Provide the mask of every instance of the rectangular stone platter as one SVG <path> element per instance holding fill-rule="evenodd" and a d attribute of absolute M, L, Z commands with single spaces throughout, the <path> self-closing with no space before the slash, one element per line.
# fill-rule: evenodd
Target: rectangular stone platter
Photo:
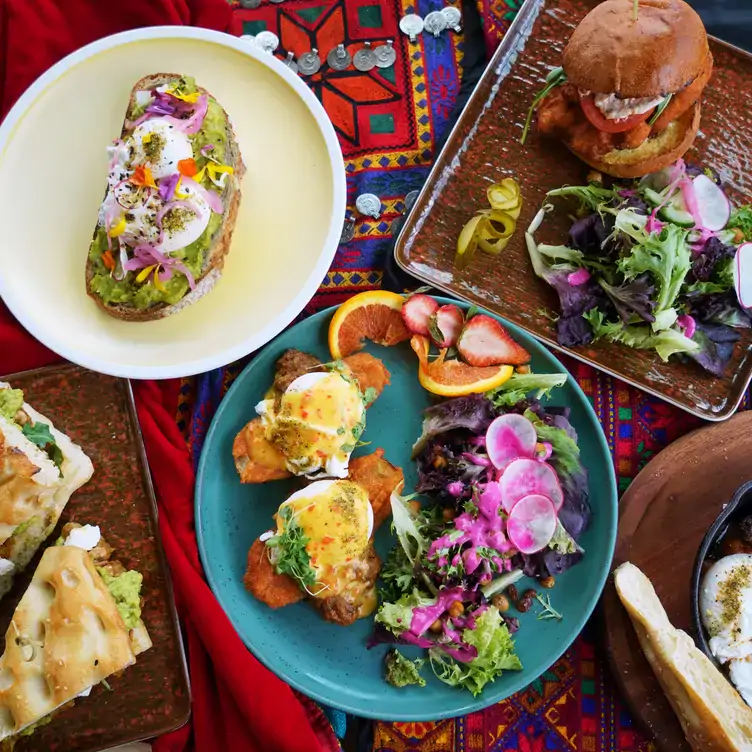
<path fill-rule="evenodd" d="M 705 419 L 714 422 L 728 418 L 737 408 L 752 377 L 752 330 L 744 330 L 723 379 L 708 375 L 696 363 L 662 362 L 655 353 L 602 342 L 579 348 L 559 347 L 551 314 L 559 309 L 555 291 L 533 274 L 523 234 L 542 204 L 547 191 L 566 185 L 584 184 L 589 169 L 557 141 L 541 137 L 533 130 L 524 147 L 519 142 L 528 108 L 550 70 L 560 65 L 563 49 L 577 23 L 597 4 L 596 0 L 526 0 L 490 63 L 432 169 L 395 245 L 395 259 L 404 270 L 434 287 L 488 309 L 526 329 L 543 342 Z M 689 162 L 717 169 L 735 206 L 752 202 L 752 55 L 715 39 L 710 39 L 716 69 L 703 97 L 701 130 L 693 147 L 685 157 Z M 515 233 L 506 249 L 496 258 L 479 252 L 465 270 L 457 272 L 452 264 L 460 228 L 480 209 L 487 208 L 486 187 L 510 176 L 519 182 L 524 203 Z M 548 215 L 535 239 L 556 245 L 565 242 L 570 223 L 563 211 Z"/>
<path fill-rule="evenodd" d="M 17 741 L 14 752 L 93 752 L 160 735 L 182 726 L 190 716 L 190 688 L 167 564 L 159 540 L 156 503 L 129 381 L 101 375 L 76 366 L 64 365 L 2 377 L 16 387 L 24 390 L 27 402 L 78 443 L 92 460 L 95 469 L 92 479 L 71 497 L 49 542 L 53 543 L 68 520 L 99 525 L 107 541 L 115 548 L 115 556 L 129 569 L 136 569 L 143 574 L 143 617 L 154 646 L 138 657 L 136 664 L 108 680 L 112 691 L 99 684 L 88 698 L 76 699 L 74 706 L 57 713 L 51 722 Z M 32 576 L 41 555 L 41 550 L 0 604 L 0 635 L 4 649 L 4 638 L 13 613 Z"/>

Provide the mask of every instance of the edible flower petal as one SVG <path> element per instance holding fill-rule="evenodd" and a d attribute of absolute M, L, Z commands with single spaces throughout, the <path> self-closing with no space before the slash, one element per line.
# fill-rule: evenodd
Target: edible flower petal
<path fill-rule="evenodd" d="M 202 156 L 207 157 L 209 156 L 209 152 L 214 150 L 215 146 L 212 144 L 207 144 L 202 147 L 201 146 L 200 152 Z"/>
<path fill-rule="evenodd" d="M 121 215 L 119 220 L 115 224 L 111 226 L 108 233 L 110 237 L 116 237 L 120 235 L 125 231 L 126 227 L 126 223 L 125 216 Z"/>
<path fill-rule="evenodd" d="M 175 92 L 175 87 L 171 87 L 164 92 L 177 99 L 190 104 L 195 104 L 201 95 L 202 94 L 198 91 L 188 94 L 180 94 Z"/>
<path fill-rule="evenodd" d="M 144 186 L 155 188 L 157 187 L 150 169 L 148 166 L 139 165 L 135 169 L 130 178 L 130 182 L 134 183 L 135 185 Z"/>
<path fill-rule="evenodd" d="M 114 259 L 110 250 L 106 250 L 102 255 L 102 259 L 105 266 L 109 271 L 113 271 L 116 265 Z"/>
<path fill-rule="evenodd" d="M 191 290 L 195 289 L 195 280 L 190 270 L 178 259 L 165 255 L 149 244 L 142 244 L 135 247 L 134 252 L 134 257 L 128 260 L 123 266 L 125 271 L 144 270 L 137 276 L 136 281 L 143 281 L 158 267 L 171 274 L 176 271 L 184 274 Z M 162 272 L 157 271 L 161 283 L 170 278 Z"/>
<path fill-rule="evenodd" d="M 225 176 L 234 174 L 234 169 L 228 165 L 210 164 L 205 165 L 208 172 L 210 180 L 217 186 L 224 189 L 227 177 Z"/>
<path fill-rule="evenodd" d="M 197 167 L 194 158 L 190 158 L 188 159 L 184 159 L 179 161 L 177 167 L 178 167 L 178 171 L 181 175 L 185 175 L 187 177 L 194 177 L 197 173 Z"/>
<path fill-rule="evenodd" d="M 160 197 L 163 201 L 167 202 L 171 201 L 176 191 L 180 181 L 180 175 L 176 173 L 160 180 L 159 193 Z"/>
<path fill-rule="evenodd" d="M 136 277 L 136 282 L 141 283 L 145 281 L 149 276 L 153 272 L 157 265 L 155 264 L 146 267 L 142 269 L 140 273 Z"/>

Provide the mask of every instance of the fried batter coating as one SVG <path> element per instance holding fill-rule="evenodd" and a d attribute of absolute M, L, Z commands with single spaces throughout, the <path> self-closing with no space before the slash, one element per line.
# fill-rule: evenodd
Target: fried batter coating
<path fill-rule="evenodd" d="M 390 498 L 393 491 L 404 482 L 403 471 L 384 459 L 384 450 L 379 448 L 372 454 L 352 459 L 349 464 L 349 479 L 363 487 L 367 491 L 374 515 L 374 531 L 391 515 L 391 507 Z"/>
<path fill-rule="evenodd" d="M 368 388 L 374 389 L 376 393 L 374 400 L 381 394 L 383 390 L 390 382 L 390 374 L 381 360 L 365 352 L 360 352 L 344 358 L 344 362 L 354 378 L 358 383 L 360 389 L 364 394 Z"/>
<path fill-rule="evenodd" d="M 265 430 L 260 418 L 255 418 L 246 425 L 237 435 L 233 443 L 232 453 L 239 476 L 242 483 L 263 483 L 292 476 L 286 468 L 284 457 L 273 444 L 268 441 L 265 435 Z"/>
<path fill-rule="evenodd" d="M 293 579 L 286 575 L 277 573 L 268 557 L 266 544 L 257 538 L 249 550 L 247 562 L 247 570 L 243 580 L 245 588 L 256 598 L 274 610 L 302 600 L 306 594 Z"/>

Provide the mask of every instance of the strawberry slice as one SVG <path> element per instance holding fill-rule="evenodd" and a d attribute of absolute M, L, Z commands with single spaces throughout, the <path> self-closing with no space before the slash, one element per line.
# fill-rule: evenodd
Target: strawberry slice
<path fill-rule="evenodd" d="M 473 366 L 480 367 L 503 364 L 514 365 L 521 365 L 530 361 L 530 354 L 512 339 L 508 333 L 495 319 L 483 314 L 479 314 L 470 319 L 465 326 L 457 342 L 457 349 L 466 362 Z"/>
<path fill-rule="evenodd" d="M 439 308 L 438 302 L 430 296 L 419 293 L 408 298 L 402 306 L 401 311 L 404 322 L 410 332 L 421 335 L 429 336 L 429 320 L 436 312 Z"/>
<path fill-rule="evenodd" d="M 439 308 L 434 315 L 430 317 L 428 324 L 431 338 L 437 346 L 443 349 L 451 347 L 455 345 L 463 328 L 464 322 L 464 314 L 456 305 L 448 304 Z"/>

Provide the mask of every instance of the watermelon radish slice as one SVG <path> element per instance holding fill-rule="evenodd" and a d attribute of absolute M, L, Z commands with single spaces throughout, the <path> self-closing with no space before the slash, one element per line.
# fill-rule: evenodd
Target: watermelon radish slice
<path fill-rule="evenodd" d="M 519 414 L 507 414 L 496 418 L 490 425 L 486 434 L 486 447 L 489 458 L 495 467 L 500 470 L 504 470 L 513 460 L 520 458 L 530 458 L 534 456 L 537 440 L 536 430 L 531 421 Z"/>
<path fill-rule="evenodd" d="M 745 243 L 737 248 L 734 269 L 735 288 L 740 305 L 746 309 L 752 308 L 752 243 Z"/>
<path fill-rule="evenodd" d="M 557 515 L 553 502 L 545 496 L 538 494 L 532 494 L 523 497 L 516 503 L 507 520 L 507 535 L 511 543 L 523 554 L 533 554 L 545 548 L 552 538 L 557 524 Z"/>
<path fill-rule="evenodd" d="M 730 218 L 731 206 L 729 201 L 719 186 L 705 174 L 699 174 L 693 179 L 694 193 L 696 197 L 697 210 L 703 227 L 711 231 L 719 231 L 724 229 Z"/>
<path fill-rule="evenodd" d="M 518 459 L 511 462 L 503 473 L 500 483 L 502 498 L 502 507 L 510 514 L 522 498 L 532 494 L 542 495 L 548 498 L 553 504 L 556 513 L 561 508 L 564 498 L 556 473 L 549 464 L 535 459 Z"/>

